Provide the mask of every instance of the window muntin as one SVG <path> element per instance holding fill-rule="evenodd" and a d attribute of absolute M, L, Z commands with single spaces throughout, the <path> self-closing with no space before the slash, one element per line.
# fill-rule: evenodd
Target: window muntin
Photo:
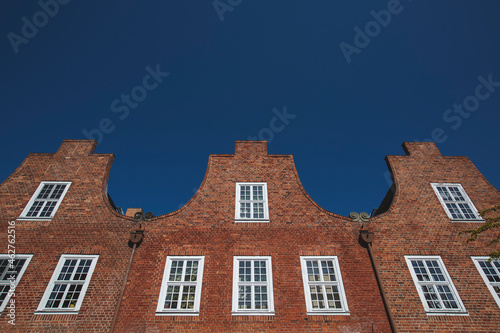
<path fill-rule="evenodd" d="M 308 314 L 312 315 L 333 314 L 349 314 L 348 307 L 337 257 L 315 256 L 317 257 L 301 256 L 302 277 L 303 279 L 307 310 Z"/>
<path fill-rule="evenodd" d="M 405 256 L 406 260 L 414 282 L 425 310 L 428 314 L 457 313 L 466 313 L 466 310 L 452 282 L 440 257 L 438 256 L 430 256 L 426 257 L 418 256 Z"/>
<path fill-rule="evenodd" d="M 40 312 L 56 312 L 77 313 L 82 303 L 98 259 L 98 255 L 62 255 L 37 310 Z"/>
<path fill-rule="evenodd" d="M 28 265 L 33 255 L 20 255 L 16 254 L 13 260 L 9 255 L 0 255 L 0 313 L 4 310 L 10 299 L 15 290 L 15 287 L 11 292 L 11 282 L 14 281 L 14 285 L 16 288 L 20 281 L 22 276 Z"/>
<path fill-rule="evenodd" d="M 183 256 L 181 257 L 167 257 L 163 280 L 156 313 L 158 315 L 198 315 L 200 306 L 200 300 L 202 284 L 204 260 L 204 256 L 198 256 L 194 257 Z"/>
<path fill-rule="evenodd" d="M 71 184 L 71 182 L 41 182 L 41 183 L 25 208 L 21 214 L 20 218 L 25 219 L 51 219 L 56 212 Z"/>
<path fill-rule="evenodd" d="M 490 291 L 498 306 L 500 307 L 500 260 L 495 260 L 489 261 L 489 257 L 472 257 L 473 260 L 476 266 L 485 283 Z"/>
<path fill-rule="evenodd" d="M 272 275 L 271 257 L 234 257 L 233 276 L 233 304 L 232 309 L 233 315 L 257 315 L 261 314 L 270 315 L 274 314 Z"/>
<path fill-rule="evenodd" d="M 236 199 L 235 220 L 238 222 L 269 222 L 268 212 L 267 189 L 267 183 L 236 183 Z"/>
<path fill-rule="evenodd" d="M 483 221 L 479 215 L 475 207 L 467 195 L 461 184 L 435 183 L 431 183 L 433 188 L 448 216 L 451 220 L 462 221 L 472 220 Z"/>

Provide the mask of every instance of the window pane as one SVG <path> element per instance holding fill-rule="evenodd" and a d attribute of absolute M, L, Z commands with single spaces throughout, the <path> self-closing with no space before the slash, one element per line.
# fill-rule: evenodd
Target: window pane
<path fill-rule="evenodd" d="M 50 196 L 50 199 L 59 199 L 64 191 L 64 190 L 66 186 L 65 184 L 59 184 L 57 185 L 56 185 L 54 190 L 53 191 Z"/>
<path fill-rule="evenodd" d="M 454 187 L 450 186 L 449 189 L 449 190 L 455 201 L 465 201 L 465 200 L 460 191 L 458 187 Z"/>
<path fill-rule="evenodd" d="M 444 307 L 450 309 L 458 309 L 458 306 L 452 293 L 448 285 L 438 285 L 437 288 L 440 297 L 443 302 Z"/>
<path fill-rule="evenodd" d="M 434 261 L 426 261 L 429 271 L 432 277 L 433 281 L 445 281 L 445 279 L 439 266 L 438 262 L 433 260 Z"/>
<path fill-rule="evenodd" d="M 417 277 L 418 281 L 430 281 L 430 279 L 426 269 L 424 265 L 423 261 L 417 260 L 419 261 L 411 261 L 413 267 Z"/>
<path fill-rule="evenodd" d="M 66 259 L 64 264 L 59 275 L 58 280 L 63 280 L 67 281 L 70 280 L 72 274 L 78 261 L 78 259 Z"/>
<path fill-rule="evenodd" d="M 426 300 L 429 308 L 432 309 L 441 309 L 442 307 L 439 301 L 439 298 L 433 285 L 423 285 L 422 288 L 423 293 Z"/>
<path fill-rule="evenodd" d="M 447 203 L 446 206 L 448 209 L 454 220 L 455 219 L 462 219 L 464 218 L 460 211 L 455 203 Z"/>
<path fill-rule="evenodd" d="M 447 190 L 446 187 L 437 187 L 438 191 L 441 196 L 444 202 L 445 201 L 453 201 L 453 200 L 450 194 Z"/>
<path fill-rule="evenodd" d="M 259 185 L 254 185 L 253 188 L 253 200 L 263 200 L 263 186 Z"/>
<path fill-rule="evenodd" d="M 238 289 L 238 308 L 241 309 L 251 309 L 251 286 L 240 286 Z"/>
<path fill-rule="evenodd" d="M 45 307 L 48 308 L 58 308 L 61 302 L 61 300 L 63 296 L 66 289 L 67 285 L 63 284 L 58 284 L 54 285 L 53 289 L 50 295 L 47 303 Z"/>
<path fill-rule="evenodd" d="M 470 207 L 467 203 L 458 203 L 458 207 L 459 207 L 462 213 L 465 217 L 467 219 L 475 219 L 476 217 L 474 213 Z"/>
<path fill-rule="evenodd" d="M 31 207 L 27 214 L 28 217 L 37 216 L 37 215 L 41 209 L 44 203 L 44 201 L 35 201 Z"/>
<path fill-rule="evenodd" d="M 54 186 L 53 184 L 47 184 L 42 187 L 42 189 L 37 197 L 37 199 L 47 199 Z"/>
<path fill-rule="evenodd" d="M 61 307 L 62 308 L 75 308 L 78 298 L 79 298 L 82 287 L 82 285 L 70 285 L 64 301 Z"/>
<path fill-rule="evenodd" d="M 250 193 L 250 186 L 241 186 L 240 191 L 240 200 L 251 200 Z"/>
<path fill-rule="evenodd" d="M 39 217 L 50 217 L 54 209 L 57 204 L 57 201 L 46 201 L 45 205 L 40 213 Z"/>
<path fill-rule="evenodd" d="M 500 274 L 498 274 L 491 263 L 490 261 L 484 260 L 485 261 L 480 261 L 479 263 L 490 283 L 491 282 L 500 282 Z"/>

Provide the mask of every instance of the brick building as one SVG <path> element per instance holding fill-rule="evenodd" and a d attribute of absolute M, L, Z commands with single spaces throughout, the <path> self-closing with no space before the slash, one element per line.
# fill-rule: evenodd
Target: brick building
<path fill-rule="evenodd" d="M 405 143 L 406 156 L 387 157 L 395 185 L 383 201 L 374 217 L 353 214 L 348 218 L 330 212 L 318 206 L 302 187 L 291 155 L 268 155 L 265 141 L 237 141 L 233 155 L 210 155 L 203 183 L 190 201 L 177 211 L 156 217 L 131 208 L 124 216 L 115 206 L 107 193 L 107 182 L 114 155 L 93 153 L 95 141 L 65 140 L 55 154 L 31 154 L 0 186 L 0 225 L 4 248 L 0 257 L 0 331 L 37 332 L 260 332 L 345 332 L 476 331 L 493 332 L 498 330 L 500 265 L 490 264 L 484 257 L 489 249 L 482 243 L 467 243 L 457 232 L 481 222 L 476 211 L 500 202 L 500 195 L 465 157 L 443 157 L 432 143 Z M 15 261 L 9 257 L 8 243 L 16 254 Z M 11 297 L 11 282 L 17 287 Z"/>
<path fill-rule="evenodd" d="M 399 332 L 500 332 L 500 263 L 489 263 L 487 255 L 494 249 L 487 246 L 487 240 L 493 239 L 493 232 L 479 237 L 478 241 L 466 243 L 467 237 L 457 235 L 462 230 L 476 228 L 483 222 L 477 211 L 500 204 L 500 193 L 488 182 L 467 157 L 444 157 L 433 143 L 406 142 L 403 146 L 407 156 L 387 156 L 386 160 L 393 178 L 393 185 L 370 223 L 370 229 L 374 231 L 373 244 L 373 253 L 378 266 L 382 285 L 396 328 Z"/>

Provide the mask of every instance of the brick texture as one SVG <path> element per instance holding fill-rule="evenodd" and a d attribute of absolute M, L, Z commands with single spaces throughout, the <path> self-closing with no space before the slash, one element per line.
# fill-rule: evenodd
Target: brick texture
<path fill-rule="evenodd" d="M 141 222 L 134 221 L 133 216 L 140 208 L 130 209 L 126 215 L 120 215 L 114 209 L 105 191 L 113 158 L 112 154 L 93 154 L 95 141 L 65 140 L 55 154 L 31 154 L 0 186 L 0 225 L 3 253 L 7 253 L 7 223 L 17 219 L 41 181 L 72 181 L 71 186 L 53 219 L 49 221 L 16 220 L 16 253 L 34 255 L 16 290 L 16 326 L 8 325 L 5 309 L 0 319 L 0 331 L 25 332 L 110 332 L 132 251 L 128 244 L 130 233 L 141 225 L 145 236 L 140 246 L 135 250 L 115 327 L 116 332 L 390 332 L 390 326 L 367 250 L 359 244 L 359 224 L 321 208 L 307 194 L 301 184 L 291 155 L 268 155 L 266 141 L 237 141 L 233 155 L 210 155 L 204 180 L 194 197 L 179 210 Z M 364 226 L 375 233 L 373 251 L 399 332 L 467 332 L 471 331 L 496 332 L 500 326 L 499 309 L 470 258 L 471 255 L 486 255 L 489 251 L 484 242 L 468 243 L 458 232 L 476 224 L 450 222 L 429 183 L 436 182 L 460 183 L 479 210 L 499 202 L 500 195 L 465 157 L 443 157 L 434 145 L 429 143 L 405 143 L 406 156 L 388 156 L 387 160 L 395 181 L 395 192 L 387 197 L 382 206 L 387 208 Z M 403 256 L 412 254 L 440 255 L 468 312 L 468 316 L 426 316 Z M 54 315 L 35 313 L 56 266 L 62 254 L 98 254 L 99 258 L 79 313 Z M 199 316 L 159 316 L 155 315 L 167 256 L 205 255 Z M 272 256 L 272 265 L 275 314 L 266 316 L 232 316 L 233 256 Z M 300 260 L 300 256 L 338 256 L 350 315 L 307 315 Z M 270 223 L 234 223 L 236 182 L 267 182 Z"/>
<path fill-rule="evenodd" d="M 457 235 L 461 230 L 478 227 L 479 223 L 451 222 L 433 190 L 431 183 L 460 183 L 477 209 L 481 210 L 500 203 L 500 194 L 482 175 L 467 157 L 443 157 L 434 143 L 424 143 L 406 142 L 403 146 L 407 156 L 387 156 L 386 160 L 393 176 L 395 188 L 388 210 L 371 219 L 370 229 L 374 231 L 373 252 L 380 269 L 382 283 L 387 294 L 389 304 L 394 316 L 397 332 L 498 332 L 500 328 L 499 308 L 471 259 L 473 255 L 486 255 L 495 249 L 487 246 L 487 240 L 492 238 L 492 233 L 482 235 L 477 242 L 466 243 L 467 236 Z M 406 255 L 436 255 L 440 256 L 468 312 L 468 316 L 430 316 L 426 314 L 404 257 Z"/>

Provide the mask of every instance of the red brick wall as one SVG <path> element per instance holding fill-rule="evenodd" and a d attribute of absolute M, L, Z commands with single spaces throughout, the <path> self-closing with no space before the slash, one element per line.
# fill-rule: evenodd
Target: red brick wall
<path fill-rule="evenodd" d="M 0 332 L 108 332 L 131 251 L 127 244 L 132 224 L 130 219 L 123 218 L 114 212 L 105 196 L 105 190 L 113 158 L 112 154 L 91 154 L 96 145 L 95 141 L 76 141 L 66 140 L 55 154 L 31 154 L 11 176 L 0 185 L 0 253 L 7 254 L 7 231 L 8 221 L 13 221 L 20 215 L 41 181 L 71 181 L 72 183 L 52 221 L 17 221 L 15 229 L 16 241 L 14 245 L 17 254 L 33 254 L 32 259 L 15 291 L 15 327 L 9 324 L 5 309 L 0 317 Z M 62 254 L 99 254 L 99 258 L 79 314 L 75 315 L 34 315 L 59 260 Z"/>
<path fill-rule="evenodd" d="M 370 227 L 375 233 L 373 244 L 373 251 L 380 269 L 382 279 L 396 323 L 399 332 L 496 332 L 500 330 L 500 310 L 486 286 L 470 257 L 474 255 L 487 255 L 495 248 L 486 246 L 486 241 L 492 234 L 480 236 L 479 242 L 466 243 L 466 236 L 457 235 L 461 230 L 478 227 L 478 223 L 451 222 L 433 190 L 430 183 L 460 183 L 478 210 L 481 210 L 500 203 L 500 194 L 480 173 L 467 157 L 443 157 L 434 143 L 404 143 L 407 156 L 388 156 L 386 160 L 392 172 L 396 187 L 396 191 L 390 209 L 386 212 L 372 219 Z M 443 262 L 470 316 L 428 316 L 425 312 L 404 257 L 406 255 L 440 255 Z"/>
<path fill-rule="evenodd" d="M 366 250 L 359 245 L 357 227 L 348 219 L 326 211 L 317 206 L 301 187 L 291 155 L 267 155 L 266 142 L 236 142 L 236 155 L 211 155 L 204 181 L 195 196 L 181 209 L 172 213 L 160 216 L 145 225 L 145 240 L 136 252 L 117 325 L 117 331 L 148 331 L 155 332 L 168 331 L 185 332 L 189 331 L 216 332 L 314 332 L 335 331 L 372 332 L 372 323 L 376 331 L 390 331 L 381 299 Z M 205 255 L 200 312 L 199 317 L 155 316 L 166 260 L 169 255 Z M 334 255 L 338 256 L 350 311 L 350 316 L 307 316 L 300 264 L 300 255 Z M 263 255 L 272 257 L 272 264 L 275 310 L 275 316 L 231 316 L 232 294 L 233 258 L 237 255 Z M 234 223 L 236 182 L 267 182 L 270 223 Z"/>

